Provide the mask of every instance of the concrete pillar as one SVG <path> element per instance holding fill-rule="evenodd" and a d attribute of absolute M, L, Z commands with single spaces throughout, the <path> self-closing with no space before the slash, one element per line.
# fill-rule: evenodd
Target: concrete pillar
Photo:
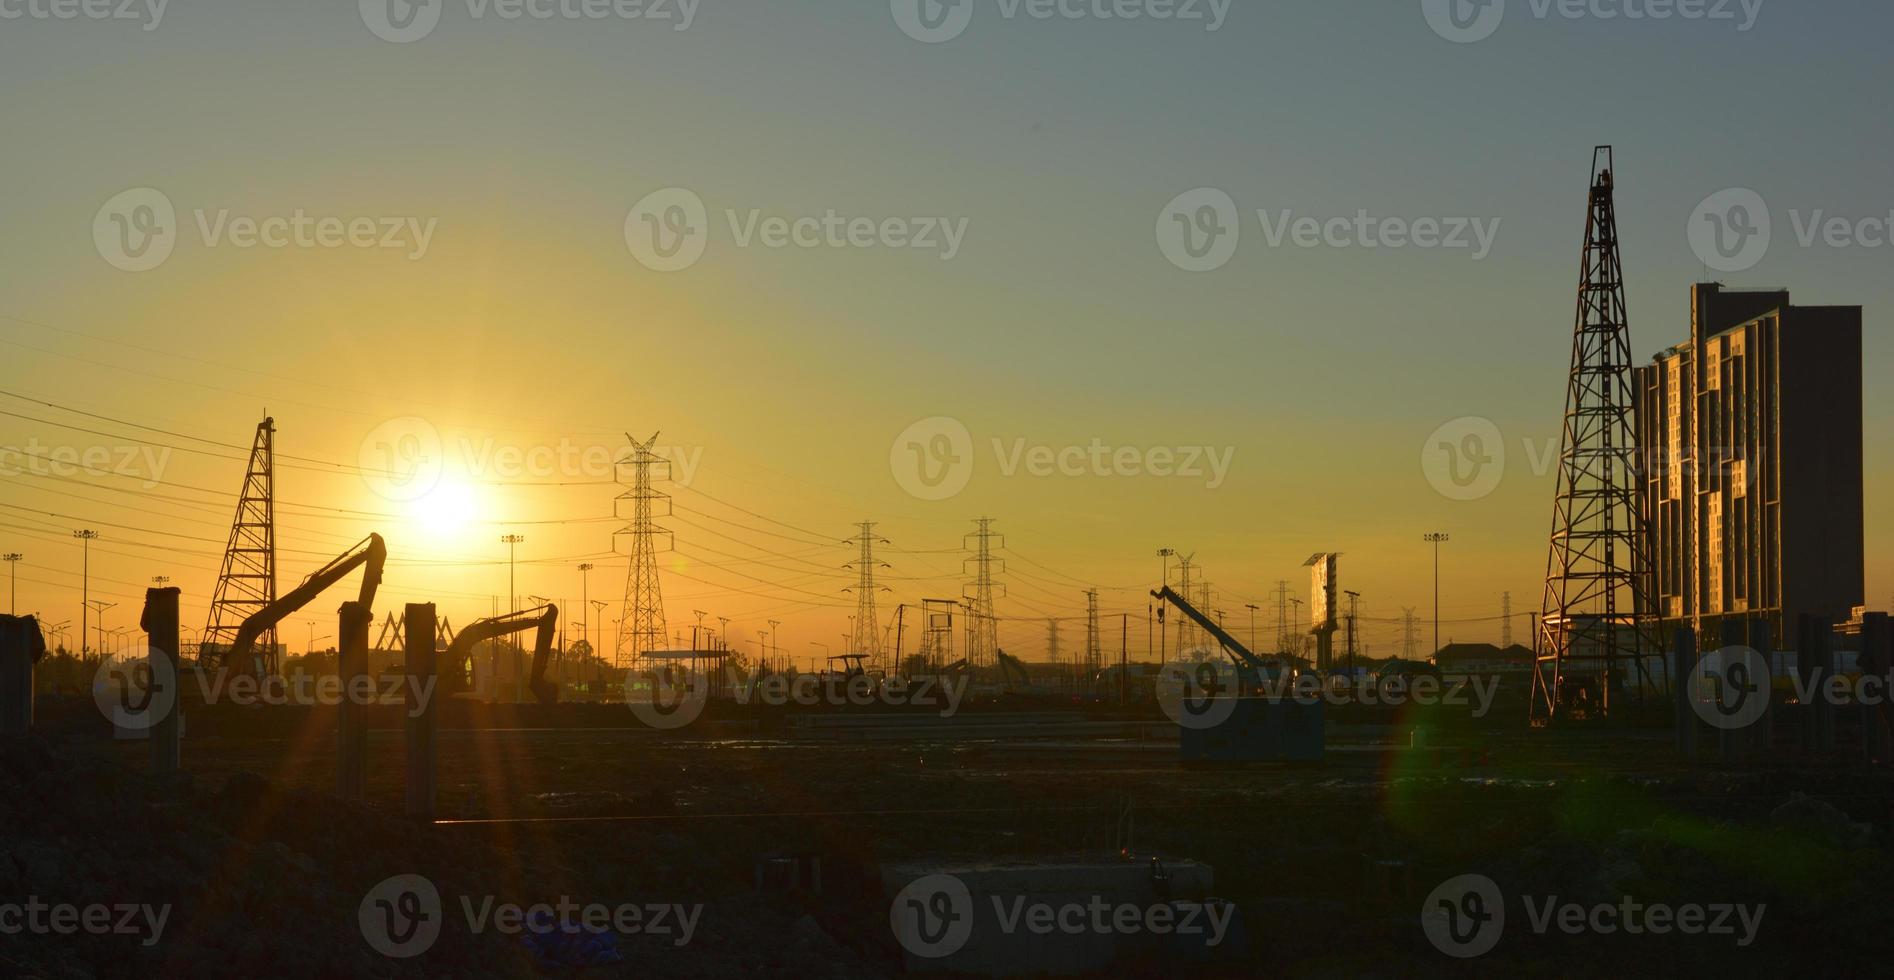
<path fill-rule="evenodd" d="M 338 675 L 343 693 L 338 710 L 337 721 L 338 758 L 337 763 L 338 795 L 345 799 L 364 799 L 366 786 L 367 705 L 362 703 L 360 695 L 367 689 L 367 636 L 373 612 L 362 603 L 352 601 L 343 604 L 339 611 L 338 646 Z"/>
<path fill-rule="evenodd" d="M 24 735 L 32 726 L 35 691 L 34 686 L 34 664 L 44 655 L 45 645 L 37 620 L 32 616 L 0 615 L 0 736 Z"/>
<path fill-rule="evenodd" d="M 169 684 L 172 688 L 170 707 L 148 731 L 147 736 L 150 745 L 151 771 L 157 775 L 175 774 L 180 768 L 181 713 L 183 709 L 180 669 L 179 588 L 148 588 L 139 626 L 147 632 L 150 684 Z M 154 690 L 154 704 L 160 703 Z"/>
<path fill-rule="evenodd" d="M 1696 755 L 1699 732 L 1699 725 L 1695 707 L 1690 703 L 1694 693 L 1693 674 L 1697 664 L 1697 643 L 1695 630 L 1687 627 L 1678 627 L 1673 636 L 1672 667 L 1670 681 L 1673 705 L 1676 749 L 1686 761 L 1693 761 Z"/>
<path fill-rule="evenodd" d="M 408 816 L 431 824 L 435 816 L 437 757 L 437 692 L 436 610 L 433 604 L 410 603 L 406 606 L 404 630 L 406 644 L 405 669 L 407 679 L 406 746 L 406 798 Z"/>
<path fill-rule="evenodd" d="M 1889 700 L 1894 693 L 1889 691 L 1890 666 L 1894 664 L 1894 631 L 1888 613 L 1866 613 L 1862 625 L 1860 666 L 1867 694 L 1874 696 L 1857 705 L 1864 734 L 1863 749 L 1868 764 L 1888 765 L 1890 761 L 1891 725 L 1894 721 L 1894 707 Z"/>

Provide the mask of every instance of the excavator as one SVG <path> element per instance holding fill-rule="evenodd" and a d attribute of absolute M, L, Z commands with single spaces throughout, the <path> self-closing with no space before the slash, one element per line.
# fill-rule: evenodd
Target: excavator
<path fill-rule="evenodd" d="M 544 678 L 558 626 L 558 607 L 548 603 L 539 607 L 475 621 L 460 631 L 449 645 L 440 666 L 440 685 L 444 694 L 464 693 L 469 690 L 468 667 L 474 647 L 481 642 L 533 628 L 537 628 L 528 687 L 538 702 L 547 705 L 555 703 L 558 697 L 558 686 Z"/>
<path fill-rule="evenodd" d="M 1002 681 L 1006 689 L 1014 693 L 1026 692 L 1031 686 L 1030 677 L 1023 662 L 1002 650 L 996 649 L 996 659 L 1000 668 Z"/>
<path fill-rule="evenodd" d="M 255 676 L 264 676 L 264 657 L 252 652 L 257 638 L 360 566 L 364 572 L 357 600 L 365 607 L 371 606 L 382 578 L 387 552 L 385 542 L 379 534 L 372 533 L 348 551 L 311 574 L 297 587 L 245 619 L 239 627 L 230 647 L 224 654 L 223 665 L 246 670 Z"/>

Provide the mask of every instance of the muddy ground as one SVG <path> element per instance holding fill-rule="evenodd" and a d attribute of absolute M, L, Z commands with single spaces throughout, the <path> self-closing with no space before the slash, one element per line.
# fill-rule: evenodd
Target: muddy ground
<path fill-rule="evenodd" d="M 904 969 L 877 869 L 884 860 L 1129 859 L 1199 860 L 1215 868 L 1218 895 L 1238 904 L 1247 944 L 1206 965 L 1160 959 L 1124 965 L 1119 975 L 1389 976 L 1479 974 L 1865 972 L 1894 954 L 1887 919 L 1894 784 L 1884 773 L 1791 759 L 1739 772 L 1674 763 L 1666 732 L 1532 732 L 1510 725 L 1442 733 L 1420 750 L 1365 735 L 1334 747 L 1325 766 L 1185 769 L 1168 750 L 1102 740 L 951 742 L 801 741 L 774 732 L 713 739 L 627 728 L 442 730 L 438 826 L 419 826 L 402 816 L 402 738 L 397 730 L 374 731 L 367 801 L 336 800 L 331 721 L 312 715 L 266 736 L 204 723 L 185 740 L 186 779 L 160 784 L 145 776 L 146 747 L 78 722 L 0 746 L 0 900 L 171 905 L 162 939 L 19 934 L 0 937 L 0 973 L 23 976 L 640 976 L 892 976 Z M 1422 934 L 1418 913 L 1433 885 L 1466 872 L 1488 875 L 1510 896 L 1552 896 L 1587 903 L 1751 904 L 1767 908 L 1751 944 L 1726 936 L 1535 934 L 1515 911 L 1494 951 L 1464 963 L 1440 954 Z M 558 901 L 704 906 L 691 938 L 632 934 L 618 938 L 619 963 L 582 970 L 547 968 L 517 936 L 468 930 L 457 909 L 460 896 L 523 904 Z M 450 907 L 439 941 L 414 959 L 388 959 L 367 944 L 357 915 L 371 888 L 399 874 L 426 875 Z M 774 854 L 820 857 L 821 889 L 756 888 L 757 859 Z M 1130 840 L 1118 831 L 1128 805 Z"/>

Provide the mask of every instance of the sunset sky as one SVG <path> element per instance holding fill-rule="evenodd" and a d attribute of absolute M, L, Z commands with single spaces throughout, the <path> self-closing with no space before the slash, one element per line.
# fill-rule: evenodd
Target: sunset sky
<path fill-rule="evenodd" d="M 607 457 L 654 433 L 673 456 L 674 550 L 660 557 L 671 630 L 723 616 L 744 645 L 777 618 L 783 653 L 807 658 L 848 630 L 854 523 L 880 521 L 884 625 L 898 603 L 961 593 L 963 536 L 985 515 L 1006 540 L 1001 646 L 1039 660 L 1054 616 L 1067 653 L 1082 643 L 1085 584 L 1099 586 L 1105 615 L 1133 612 L 1133 653 L 1163 547 L 1197 555 L 1232 625 L 1272 636 L 1275 580 L 1306 600 L 1308 555 L 1339 550 L 1343 586 L 1362 591 L 1371 653 L 1395 653 L 1401 607 L 1417 607 L 1428 645 L 1432 555 L 1422 533 L 1443 530 L 1442 639 L 1496 640 L 1502 591 L 1522 614 L 1540 602 L 1558 435 L 1592 145 L 1615 143 L 1632 335 L 1640 359 L 1685 338 L 1692 281 L 1790 288 L 1799 303 L 1865 306 L 1867 485 L 1894 478 L 1894 354 L 1885 314 L 1894 304 L 1887 41 L 1894 14 L 1886 3 L 1764 4 L 1730 22 L 1541 17 L 1517 0 L 1491 38 L 1458 44 L 1432 30 L 1420 4 L 1237 3 L 1222 23 L 1011 18 L 982 2 L 962 36 L 933 45 L 905 35 L 886 3 L 692 3 L 693 20 L 509 21 L 452 0 L 426 38 L 395 44 L 374 34 L 356 5 L 171 1 L 153 30 L 135 21 L 0 19 L 6 193 L 0 196 L 0 446 L 108 453 L 125 475 L 23 476 L 18 454 L 0 471 L 0 551 L 18 552 L 18 610 L 78 626 L 81 553 L 70 529 L 94 527 L 90 577 L 110 628 L 135 626 L 143 587 L 160 574 L 184 590 L 186 626 L 201 628 L 254 426 L 276 417 L 282 589 L 373 529 L 388 537 L 392 560 L 376 613 L 431 599 L 458 624 L 485 615 L 509 587 L 504 534 L 519 533 L 517 590 L 579 605 L 582 560 L 609 639 L 626 578 Z M 1466 220 L 1494 231 L 1490 250 L 1272 244 L 1257 210 L 1289 217 Z M 1171 200 L 1200 186 L 1225 191 L 1244 216 L 1238 252 L 1220 269 L 1190 273 L 1168 260 L 1154 232 Z M 1687 233 L 1700 200 L 1727 188 L 1753 188 L 1774 220 L 1767 257 L 1736 274 L 1705 269 Z M 1420 457 L 1436 428 L 1465 416 L 1491 420 L 1507 443 L 1505 476 L 1489 496 L 1452 500 L 1429 483 Z M 627 246 L 628 212 L 665 188 L 686 188 L 706 205 L 709 241 L 693 266 L 657 272 Z M 1226 475 L 1007 473 L 1012 453 L 1094 447 L 1229 454 Z M 943 416 L 970 435 L 973 469 L 964 490 L 944 501 L 917 498 L 890 460 L 904 429 Z M 96 238 L 107 202 L 134 188 L 154 188 L 175 208 L 175 248 L 156 268 L 123 272 Z M 242 247 L 241 219 L 285 218 L 392 225 L 396 247 Z M 770 248 L 761 221 L 828 215 L 873 219 L 875 243 Z M 1867 494 L 1868 604 L 1885 609 L 1894 590 L 1894 506 Z M 444 468 L 419 502 L 385 481 L 416 434 Z M 329 633 L 354 579 L 284 623 L 290 648 Z M 957 251 L 885 241 L 892 220 L 965 229 Z M 1817 215 L 1880 222 L 1844 245 L 1796 234 Z"/>

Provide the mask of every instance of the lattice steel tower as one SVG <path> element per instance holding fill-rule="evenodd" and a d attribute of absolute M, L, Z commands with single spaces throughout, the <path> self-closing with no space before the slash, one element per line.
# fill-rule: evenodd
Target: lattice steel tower
<path fill-rule="evenodd" d="M 243 621 L 277 599 L 273 493 L 273 453 L 274 419 L 268 416 L 258 424 L 232 526 L 197 655 L 201 663 L 222 666 L 223 654 L 230 648 Z M 268 670 L 275 672 L 279 637 L 274 626 L 258 637 L 259 649 L 264 651 Z"/>
<path fill-rule="evenodd" d="M 1177 620 L 1177 650 L 1180 660 L 1185 659 L 1186 652 L 1197 645 L 1197 636 L 1194 624 L 1188 616 L 1178 615 Z M 1192 574 L 1194 553 L 1179 559 L 1179 571 L 1180 577 L 1177 592 L 1193 603 L 1197 598 L 1193 591 Z"/>
<path fill-rule="evenodd" d="M 973 566 L 974 580 L 966 586 L 972 595 L 963 594 L 969 619 L 966 657 L 971 668 L 988 667 L 996 663 L 995 652 L 998 648 L 994 602 L 996 589 L 1004 596 L 1004 586 L 994 581 L 995 570 L 1004 572 L 1004 560 L 992 557 L 993 546 L 1004 547 L 1004 537 L 990 531 L 994 518 L 976 519 L 977 530 L 966 535 L 962 545 L 970 543 L 975 555 L 963 560 Z"/>
<path fill-rule="evenodd" d="M 1614 200 L 1614 170 L 1611 146 L 1595 148 L 1544 597 L 1540 652 L 1535 667 L 1529 719 L 1538 727 L 1561 720 L 1603 717 L 1626 687 L 1634 683 L 1640 700 L 1651 680 L 1645 659 L 1658 654 L 1642 619 L 1651 566 L 1646 527 L 1639 512 L 1637 485 L 1641 472 L 1636 444 L 1628 321 Z"/>
<path fill-rule="evenodd" d="M 642 444 L 627 434 L 633 448 L 630 454 L 618 462 L 619 482 L 630 487 L 617 498 L 618 516 L 624 518 L 628 509 L 631 523 L 617 533 L 631 536 L 631 551 L 614 659 L 618 667 L 634 666 L 649 653 L 666 648 L 666 621 L 656 561 L 659 536 L 664 536 L 667 551 L 670 545 L 670 532 L 656 524 L 657 518 L 669 516 L 670 496 L 652 489 L 654 467 L 664 467 L 660 478 L 669 479 L 668 461 L 654 451 L 656 433 Z M 625 484 L 625 472 L 629 471 L 630 482 Z"/>
<path fill-rule="evenodd" d="M 1085 679 L 1095 678 L 1102 665 L 1102 651 L 1100 641 L 1100 632 L 1098 599 L 1099 593 L 1097 589 L 1086 589 L 1085 594 L 1087 601 L 1087 634 L 1085 660 Z"/>
<path fill-rule="evenodd" d="M 870 664 L 879 664 L 882 659 L 882 638 L 877 619 L 875 572 L 877 568 L 889 568 L 888 564 L 879 562 L 874 556 L 875 543 L 888 544 L 887 540 L 873 534 L 874 522 L 864 521 L 857 525 L 859 532 L 856 538 L 845 542 L 859 545 L 859 557 L 845 566 L 855 568 L 858 574 L 858 583 L 846 591 L 855 591 L 857 598 L 857 612 L 854 618 L 851 642 L 852 650 L 843 652 L 863 653 Z"/>

